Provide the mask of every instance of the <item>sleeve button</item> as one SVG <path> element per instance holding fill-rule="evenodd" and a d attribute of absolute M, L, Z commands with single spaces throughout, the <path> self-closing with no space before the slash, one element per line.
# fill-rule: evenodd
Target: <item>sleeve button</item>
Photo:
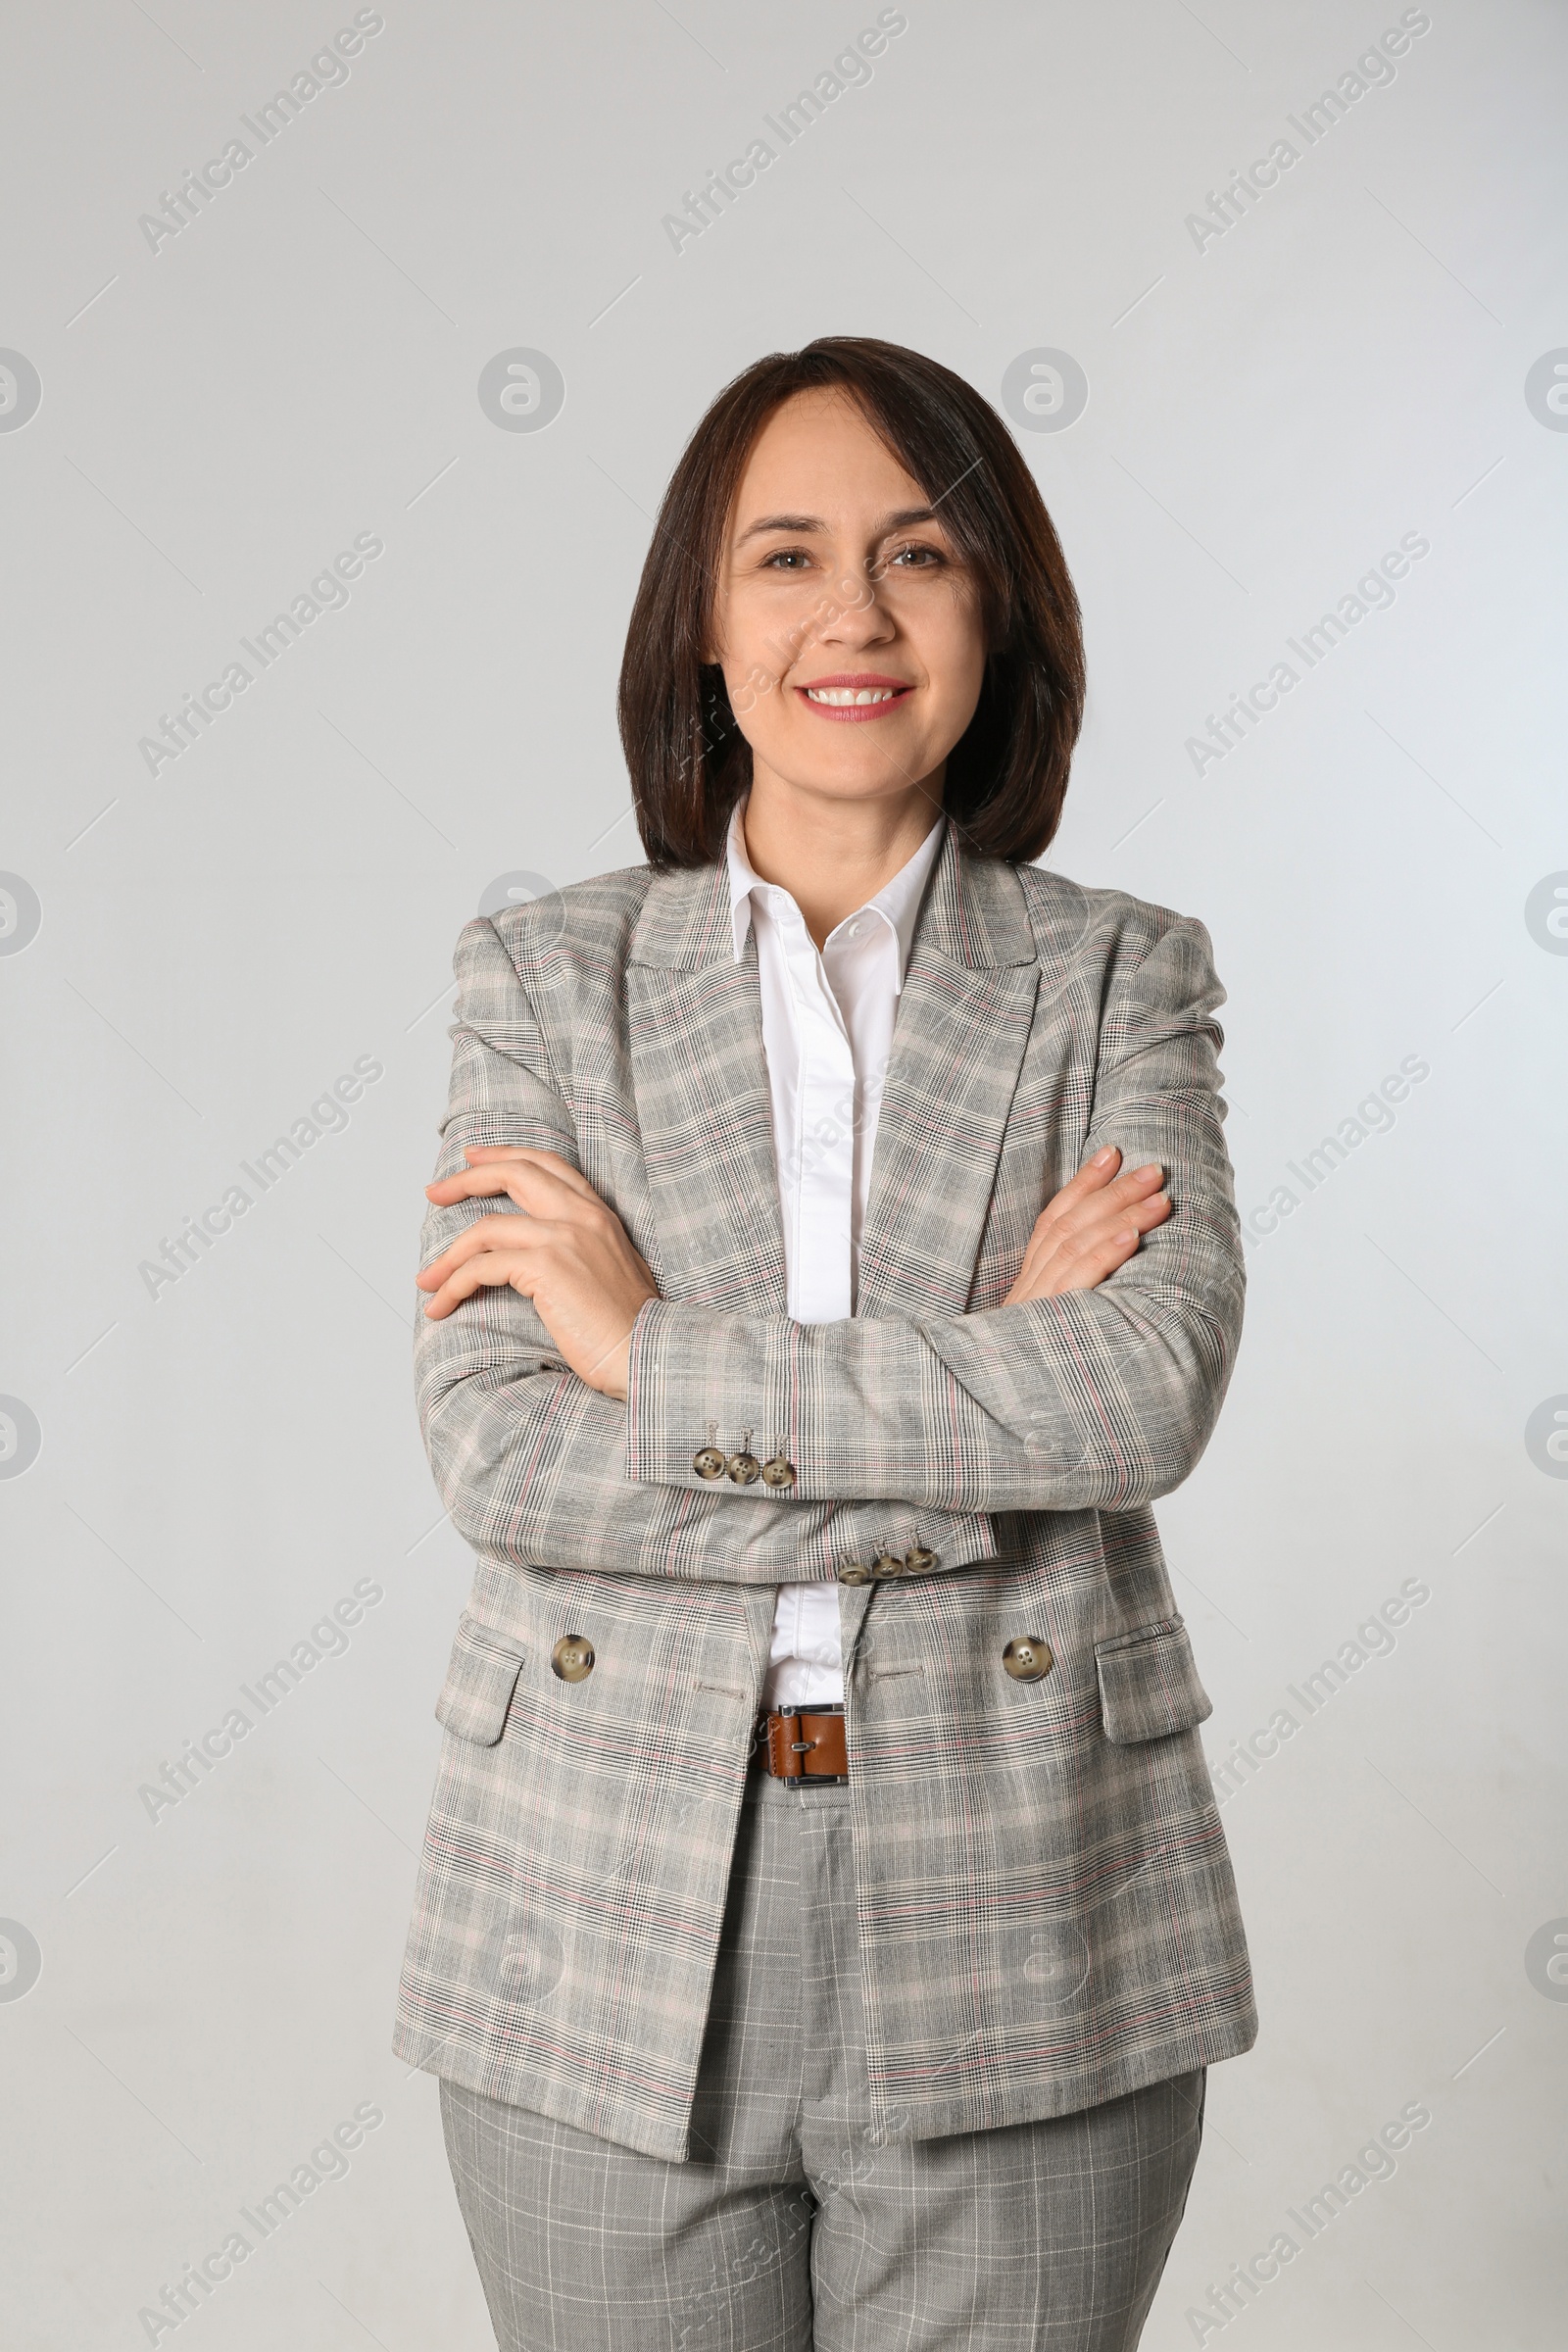
<path fill-rule="evenodd" d="M 748 1486 L 756 1482 L 761 1473 L 761 1465 L 750 1449 L 752 1433 L 749 1429 L 745 1434 L 741 1449 L 729 1457 L 726 1467 L 730 1481 L 741 1486 Z"/>
<path fill-rule="evenodd" d="M 705 1481 L 711 1482 L 723 1476 L 727 1466 L 727 1456 L 715 1446 L 716 1425 L 710 1421 L 708 1425 L 708 1443 L 694 1454 L 692 1464 L 694 1473 Z"/>

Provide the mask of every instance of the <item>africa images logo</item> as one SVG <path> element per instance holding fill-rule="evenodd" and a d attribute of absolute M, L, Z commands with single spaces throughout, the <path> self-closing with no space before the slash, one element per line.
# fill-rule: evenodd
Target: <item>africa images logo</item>
<path fill-rule="evenodd" d="M 0 432 L 19 430 L 29 421 L 41 403 L 42 387 L 37 370 L 24 355 L 10 349 L 0 349 Z"/>

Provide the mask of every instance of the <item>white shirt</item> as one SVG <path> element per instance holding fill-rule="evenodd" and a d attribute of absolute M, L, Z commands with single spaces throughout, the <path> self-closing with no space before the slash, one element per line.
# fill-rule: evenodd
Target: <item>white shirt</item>
<path fill-rule="evenodd" d="M 786 1263 L 788 1314 L 799 1322 L 848 1319 L 855 1307 L 858 1247 L 869 1186 L 881 1096 L 918 907 L 945 830 L 941 815 L 911 858 L 883 889 L 836 926 L 819 953 L 791 892 L 759 878 L 745 854 L 745 795 L 732 815 L 726 844 L 735 956 L 741 961 L 749 926 L 756 932 Z M 833 1584 L 789 1584 L 778 1590 L 763 1704 L 772 1710 L 843 1700 L 838 1587 Z M 758 1431 L 752 1445 L 769 1447 L 773 1432 Z"/>

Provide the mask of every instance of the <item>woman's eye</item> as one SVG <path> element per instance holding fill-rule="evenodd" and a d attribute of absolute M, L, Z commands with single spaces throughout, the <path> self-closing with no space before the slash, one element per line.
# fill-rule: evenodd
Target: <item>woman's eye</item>
<path fill-rule="evenodd" d="M 796 569 L 805 567 L 810 560 L 806 551 L 785 549 L 775 551 L 763 560 L 762 568 Z"/>
<path fill-rule="evenodd" d="M 928 546 L 909 546 L 898 550 L 888 560 L 889 566 L 899 564 L 908 568 L 929 568 L 939 564 L 944 561 L 940 551 Z"/>

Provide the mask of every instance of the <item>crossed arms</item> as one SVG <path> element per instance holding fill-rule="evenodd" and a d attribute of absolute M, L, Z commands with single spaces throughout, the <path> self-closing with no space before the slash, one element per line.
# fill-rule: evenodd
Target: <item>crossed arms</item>
<path fill-rule="evenodd" d="M 1222 999 L 1202 925 L 1179 920 L 1111 984 L 1102 1017 L 1096 1094 L 1080 1175 L 1045 1207 L 1007 1302 L 980 1313 L 858 1317 L 829 1325 L 720 1311 L 662 1298 L 615 1215 L 576 1169 L 577 1139 L 521 979 L 490 924 L 470 924 L 458 949 L 459 1013 L 451 1096 L 421 1254 L 426 1301 L 415 1342 L 420 1420 L 435 1478 L 458 1529 L 475 1548 L 531 1565 L 760 1584 L 832 1577 L 843 1561 L 921 1541 L 947 1569 L 997 1555 L 996 1512 L 1134 1507 L 1175 1488 L 1200 1458 L 1224 1396 L 1240 1332 L 1244 1280 L 1217 1090 L 1215 1008 Z M 787 1433 L 798 1481 L 787 1493 L 700 1482 L 691 1463 L 710 1423 Z M 506 1214 L 478 1213 L 504 1194 Z"/>

